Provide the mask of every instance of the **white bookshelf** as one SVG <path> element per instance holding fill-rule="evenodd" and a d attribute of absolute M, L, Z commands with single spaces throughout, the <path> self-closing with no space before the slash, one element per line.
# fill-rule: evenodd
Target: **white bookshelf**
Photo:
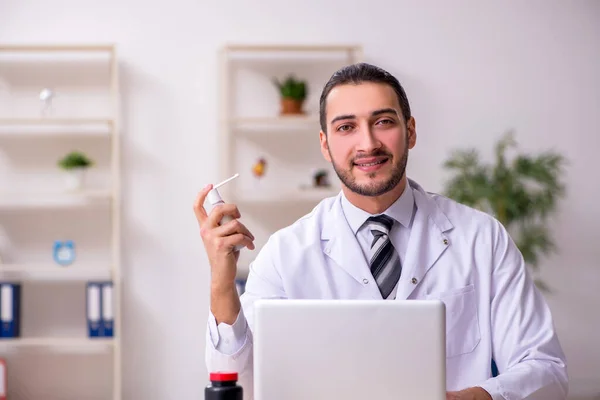
<path fill-rule="evenodd" d="M 224 201 L 236 203 L 240 209 L 242 221 L 255 234 L 257 249 L 252 252 L 243 250 L 238 265 L 240 278 L 247 276 L 247 267 L 271 234 L 309 212 L 323 198 L 336 196 L 340 190 L 337 177 L 327 161 L 322 157 L 319 147 L 319 130 L 318 99 L 323 86 L 332 74 L 342 66 L 362 61 L 362 47 L 357 45 L 323 45 L 232 44 L 222 47 L 220 54 L 220 69 L 219 170 L 217 180 L 221 181 L 239 172 L 240 177 L 219 189 Z M 272 78 L 285 79 L 290 73 L 308 83 L 308 95 L 304 105 L 305 114 L 293 115 L 280 115 L 280 93 L 273 83 Z M 312 173 L 322 169 L 327 170 L 331 187 L 312 187 Z M 255 161 L 263 156 L 267 161 L 267 169 L 264 178 L 255 179 L 251 171 Z"/>
<path fill-rule="evenodd" d="M 0 281 L 21 283 L 21 335 L 15 338 L 0 338 L 0 357 L 7 361 L 9 398 L 32 392 L 32 400 L 49 395 L 54 398 L 86 398 L 93 392 L 94 398 L 121 400 L 121 264 L 120 165 L 119 64 L 115 45 L 0 45 Z M 113 337 L 88 337 L 86 312 L 86 284 L 90 281 L 112 281 L 114 329 Z M 84 190 L 65 191 L 62 172 L 57 165 L 57 160 L 73 149 L 85 152 L 95 162 L 86 177 Z M 76 254 L 74 264 L 62 267 L 53 261 L 53 240 L 74 240 Z M 42 110 L 39 92 L 47 86 L 57 93 L 50 109 Z M 80 359 L 65 356 L 73 352 L 84 353 L 86 362 L 76 366 Z M 52 393 L 47 393 L 50 375 L 56 382 L 51 383 Z M 53 366 L 51 372 L 41 367 L 47 363 Z M 70 379 L 75 370 L 79 379 Z"/>

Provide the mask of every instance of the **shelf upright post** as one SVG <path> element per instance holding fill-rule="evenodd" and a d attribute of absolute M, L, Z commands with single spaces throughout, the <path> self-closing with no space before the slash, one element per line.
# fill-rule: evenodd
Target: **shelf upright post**
<path fill-rule="evenodd" d="M 115 327 L 113 341 L 113 400 L 121 400 L 122 392 L 122 351 L 121 340 L 123 327 L 121 309 L 122 288 L 121 265 L 121 182 L 120 176 L 121 168 L 121 149 L 120 116 L 119 66 L 116 46 L 111 46 L 111 81 L 110 79 L 112 128 L 111 143 L 112 154 L 111 159 L 112 174 L 111 185 L 112 190 L 111 197 L 112 224 L 111 228 L 112 236 L 112 255 L 111 259 L 112 271 L 114 318 Z"/>

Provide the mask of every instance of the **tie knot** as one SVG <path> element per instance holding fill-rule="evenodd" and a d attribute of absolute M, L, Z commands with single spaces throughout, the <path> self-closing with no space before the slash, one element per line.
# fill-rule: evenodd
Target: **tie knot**
<path fill-rule="evenodd" d="M 394 222 L 392 218 L 388 216 L 384 215 L 380 215 L 376 216 L 370 217 L 366 220 L 369 226 L 369 229 L 379 231 L 383 233 L 388 234 L 392 227 Z"/>

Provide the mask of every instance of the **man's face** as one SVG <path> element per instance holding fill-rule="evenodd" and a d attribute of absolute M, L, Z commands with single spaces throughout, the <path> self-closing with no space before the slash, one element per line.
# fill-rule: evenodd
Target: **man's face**
<path fill-rule="evenodd" d="M 326 109 L 327 136 L 321 131 L 321 150 L 325 158 L 331 162 L 339 178 L 352 191 L 363 196 L 378 196 L 392 190 L 402 179 L 405 173 L 409 149 L 414 147 L 416 140 L 413 117 L 406 125 L 404 121 L 396 93 L 389 85 L 374 83 L 362 83 L 358 85 L 341 85 L 334 88 L 328 95 Z"/>

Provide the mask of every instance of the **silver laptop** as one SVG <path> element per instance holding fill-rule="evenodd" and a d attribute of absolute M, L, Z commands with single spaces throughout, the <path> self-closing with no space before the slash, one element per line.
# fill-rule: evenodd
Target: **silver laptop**
<path fill-rule="evenodd" d="M 445 309 L 443 302 L 424 300 L 390 301 L 362 300 L 260 300 L 255 305 L 254 348 L 254 400 L 330 400 L 335 399 L 354 400 L 375 399 L 382 400 L 415 399 L 446 400 Z"/>

